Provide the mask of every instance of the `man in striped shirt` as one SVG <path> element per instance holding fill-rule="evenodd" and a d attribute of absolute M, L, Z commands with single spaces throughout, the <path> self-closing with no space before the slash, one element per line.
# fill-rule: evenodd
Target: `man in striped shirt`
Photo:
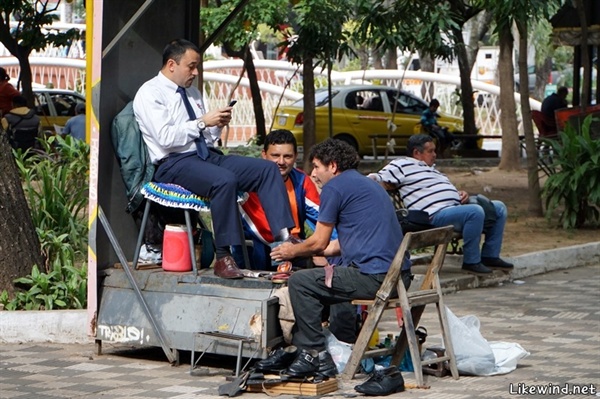
<path fill-rule="evenodd" d="M 492 273 L 491 267 L 509 271 L 514 266 L 499 257 L 507 215 L 506 206 L 500 201 L 492 201 L 495 212 L 495 222 L 484 229 L 485 212 L 480 205 L 470 204 L 468 193 L 458 190 L 445 175 L 435 169 L 436 149 L 432 137 L 422 134 L 413 136 L 409 139 L 407 147 L 407 157 L 394 160 L 377 173 L 373 173 L 368 176 L 379 182 L 387 189 L 398 189 L 406 208 L 426 211 L 430 216 L 431 223 L 436 227 L 453 225 L 455 230 L 462 233 L 464 244 L 463 248 L 464 256 L 462 269 L 474 274 L 483 275 Z M 480 249 L 481 233 L 485 233 L 485 242 Z"/>

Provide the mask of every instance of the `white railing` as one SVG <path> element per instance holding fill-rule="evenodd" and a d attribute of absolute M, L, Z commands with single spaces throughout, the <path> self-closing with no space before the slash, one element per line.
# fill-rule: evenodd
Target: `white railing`
<path fill-rule="evenodd" d="M 32 69 L 33 85 L 51 86 L 57 88 L 73 90 L 85 94 L 86 61 L 81 59 L 46 57 L 30 57 L 29 61 Z M 18 78 L 20 71 L 20 67 L 18 61 L 15 57 L 5 57 L 0 59 L 0 66 L 5 68 L 9 76 L 14 79 Z"/>
<path fill-rule="evenodd" d="M 205 61 L 204 66 L 204 89 L 206 101 L 210 109 L 224 106 L 229 97 L 237 100 L 227 142 L 231 145 L 239 145 L 247 142 L 254 137 L 256 133 L 254 109 L 252 103 L 247 75 L 239 77 L 243 70 L 243 62 L 239 60 L 222 60 L 218 61 Z M 442 111 L 458 116 L 462 116 L 462 110 L 455 91 L 461 85 L 459 76 L 438 74 L 416 71 L 382 70 L 369 70 L 365 71 L 332 72 L 332 81 L 336 84 L 378 84 L 401 88 L 411 92 L 427 101 L 434 97 L 440 101 Z M 255 60 L 266 124 L 266 129 L 270 128 L 278 104 L 285 105 L 302 98 L 302 85 L 301 68 L 288 62 L 268 60 Z M 85 80 L 85 60 L 69 58 L 41 57 L 30 57 L 34 84 L 45 85 L 52 83 L 53 87 L 74 90 L 83 92 Z M 500 87 L 473 80 L 473 89 L 478 93 L 474 96 L 476 124 L 483 135 L 501 135 L 499 100 Z M 19 73 L 18 61 L 13 57 L 0 58 L 0 66 L 5 67 L 11 77 L 16 78 Z M 327 74 L 325 70 L 315 69 L 316 84 L 324 87 L 327 83 Z M 540 110 L 540 102 L 530 98 L 531 109 Z M 520 122 L 520 107 L 517 107 L 517 115 Z M 516 102 L 520 101 L 519 95 L 515 93 Z"/>
<path fill-rule="evenodd" d="M 401 88 L 411 92 L 427 101 L 436 98 L 440 101 L 442 111 L 458 116 L 463 116 L 455 90 L 460 87 L 460 76 L 446 75 L 417 71 L 383 70 L 366 70 L 368 71 L 332 72 L 332 81 L 336 84 L 378 84 Z M 246 73 L 235 89 L 239 77 L 243 70 L 243 62 L 238 60 L 205 61 L 204 70 L 205 94 L 210 107 L 222 107 L 229 96 L 238 100 L 235 110 L 228 143 L 235 144 L 247 142 L 256 134 L 255 121 Z M 259 80 L 267 130 L 270 126 L 276 107 L 282 96 L 281 104 L 286 105 L 302 97 L 302 80 L 298 66 L 284 61 L 262 60 L 254 60 Z M 472 80 L 473 88 L 477 92 L 475 98 L 475 112 L 476 124 L 483 135 L 501 135 L 499 100 L 500 87 L 475 80 Z M 326 85 L 327 71 L 316 68 L 317 85 Z M 532 109 L 540 110 L 540 101 L 530 99 Z M 520 96 L 515 92 L 515 100 L 520 103 Z M 517 113 L 520 122 L 520 107 L 517 107 Z"/>

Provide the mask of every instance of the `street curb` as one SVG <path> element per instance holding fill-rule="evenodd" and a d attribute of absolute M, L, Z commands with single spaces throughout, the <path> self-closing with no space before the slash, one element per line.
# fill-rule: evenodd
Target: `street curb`
<path fill-rule="evenodd" d="M 87 310 L 61 310 L 39 311 L 0 311 L 0 343 L 48 342 L 49 343 L 83 343 L 92 342 L 93 339 L 87 336 Z"/>
<path fill-rule="evenodd" d="M 448 293 L 473 288 L 498 285 L 506 282 L 552 271 L 594 264 L 600 264 L 600 242 L 585 244 L 531 253 L 506 259 L 516 264 L 514 270 L 510 273 L 495 271 L 492 276 L 480 277 L 466 274 L 461 271 L 461 265 L 462 257 L 449 255 L 440 276 L 440 281 L 444 292 Z M 58 310 L 54 311 L 0 311 L 0 343 L 63 343 L 68 344 L 93 342 L 93 338 L 87 336 L 87 310 Z M 422 266 L 415 265 L 415 269 Z"/>

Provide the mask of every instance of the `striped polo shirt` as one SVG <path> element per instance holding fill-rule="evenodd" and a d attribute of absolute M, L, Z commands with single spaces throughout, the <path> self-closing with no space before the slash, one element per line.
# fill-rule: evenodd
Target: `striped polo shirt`
<path fill-rule="evenodd" d="M 397 158 L 391 162 L 378 172 L 368 176 L 379 182 L 390 183 L 398 188 L 405 207 L 410 209 L 422 210 L 428 212 L 430 216 L 434 214 L 438 211 L 447 207 L 460 205 L 460 199 L 458 191 L 445 175 L 423 162 L 410 157 Z"/>

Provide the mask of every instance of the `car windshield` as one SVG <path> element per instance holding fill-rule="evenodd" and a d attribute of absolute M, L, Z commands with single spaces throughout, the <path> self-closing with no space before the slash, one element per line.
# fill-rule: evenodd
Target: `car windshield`
<path fill-rule="evenodd" d="M 315 92 L 315 104 L 317 107 L 322 106 L 328 104 L 328 96 L 329 94 L 327 89 L 320 89 Z M 303 108 L 304 107 L 304 103 L 303 99 L 300 99 L 293 103 L 292 106 L 297 107 Z M 334 98 L 339 92 L 339 90 L 332 90 L 332 98 Z"/>

